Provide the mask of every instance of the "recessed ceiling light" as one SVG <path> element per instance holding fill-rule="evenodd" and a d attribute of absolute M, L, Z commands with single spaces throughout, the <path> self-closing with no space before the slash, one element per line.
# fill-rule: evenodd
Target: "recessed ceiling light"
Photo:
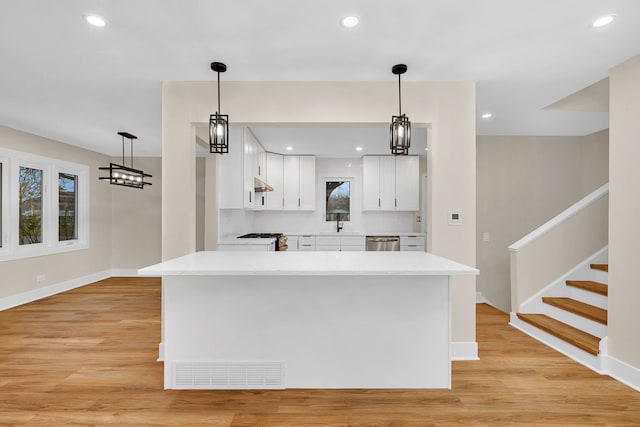
<path fill-rule="evenodd" d="M 426 146 L 425 151 L 429 151 L 429 148 L 427 147 Z"/>
<path fill-rule="evenodd" d="M 106 24 L 106 20 L 102 18 L 99 16 L 91 14 L 86 14 L 88 15 L 83 15 L 84 20 L 90 24 L 97 27 L 104 27 Z"/>
<path fill-rule="evenodd" d="M 293 150 L 293 147 L 291 146 L 286 146 L 286 150 L 289 151 Z"/>
<path fill-rule="evenodd" d="M 609 24 L 615 19 L 615 15 L 605 15 L 593 21 L 592 26 L 594 28 L 599 28 L 605 26 Z"/>
<path fill-rule="evenodd" d="M 359 18 L 355 16 L 346 16 L 341 20 L 341 24 L 346 28 L 352 28 L 358 25 L 359 21 Z"/>
<path fill-rule="evenodd" d="M 481 115 L 482 119 L 488 119 L 492 118 L 492 113 L 488 112 L 486 113 L 484 113 Z"/>
<path fill-rule="evenodd" d="M 362 151 L 363 149 L 363 147 L 359 146 L 357 147 L 356 148 L 357 151 Z"/>

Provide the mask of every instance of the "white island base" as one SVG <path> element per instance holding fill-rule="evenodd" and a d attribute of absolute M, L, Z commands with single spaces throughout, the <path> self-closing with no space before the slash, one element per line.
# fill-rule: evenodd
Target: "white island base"
<path fill-rule="evenodd" d="M 240 252 L 210 252 L 193 254 L 141 270 L 140 275 L 163 275 L 164 388 L 178 389 L 355 388 L 451 388 L 450 328 L 450 292 L 449 275 L 454 274 L 477 274 L 477 270 L 425 253 L 395 253 L 386 261 L 378 252 L 251 253 L 249 262 L 234 261 Z"/>

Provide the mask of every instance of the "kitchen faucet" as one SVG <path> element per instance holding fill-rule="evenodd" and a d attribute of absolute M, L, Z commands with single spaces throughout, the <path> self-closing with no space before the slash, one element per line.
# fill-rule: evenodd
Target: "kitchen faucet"
<path fill-rule="evenodd" d="M 337 213 L 337 221 L 336 219 L 337 232 L 339 233 L 342 228 L 343 230 L 343 225 L 340 225 L 340 213 Z"/>

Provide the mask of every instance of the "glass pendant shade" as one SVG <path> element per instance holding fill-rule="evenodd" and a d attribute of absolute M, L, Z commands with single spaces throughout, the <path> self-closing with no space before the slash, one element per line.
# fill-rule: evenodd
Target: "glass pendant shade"
<path fill-rule="evenodd" d="M 397 64 L 392 67 L 392 73 L 398 75 L 399 112 L 400 114 L 392 116 L 392 120 L 390 126 L 390 150 L 393 155 L 408 155 L 410 146 L 411 134 L 411 124 L 409 119 L 401 110 L 401 88 L 400 75 L 407 71 L 407 66 L 404 64 Z"/>
<path fill-rule="evenodd" d="M 408 117 L 404 114 L 400 116 L 392 116 L 392 121 L 390 127 L 390 147 L 392 155 L 408 155 L 410 146 L 411 132 L 411 124 Z"/>
<path fill-rule="evenodd" d="M 220 113 L 220 72 L 226 72 L 227 67 L 224 63 L 218 62 L 213 62 L 209 65 L 213 71 L 217 73 L 218 109 L 215 114 L 210 114 L 209 129 L 209 133 L 210 153 L 221 154 L 229 153 L 229 147 L 228 116 Z"/>
<path fill-rule="evenodd" d="M 210 114 L 209 128 L 210 146 L 210 153 L 223 154 L 228 153 L 229 144 L 228 143 L 228 115 L 217 114 Z"/>

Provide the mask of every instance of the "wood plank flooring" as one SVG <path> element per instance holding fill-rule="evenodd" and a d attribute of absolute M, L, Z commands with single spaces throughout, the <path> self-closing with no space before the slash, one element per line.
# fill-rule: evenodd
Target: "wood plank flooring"
<path fill-rule="evenodd" d="M 18 307 L 0 312 L 0 426 L 377 426 L 593 426 L 597 425 L 640 426 L 640 393 L 606 376 L 600 376 L 509 326 L 507 315 L 483 304 L 477 306 L 477 337 L 480 361 L 453 362 L 453 386 L 451 390 L 368 390 L 200 391 L 163 391 L 162 363 L 156 362 L 160 331 L 160 285 L 156 279 L 114 278 Z"/>

